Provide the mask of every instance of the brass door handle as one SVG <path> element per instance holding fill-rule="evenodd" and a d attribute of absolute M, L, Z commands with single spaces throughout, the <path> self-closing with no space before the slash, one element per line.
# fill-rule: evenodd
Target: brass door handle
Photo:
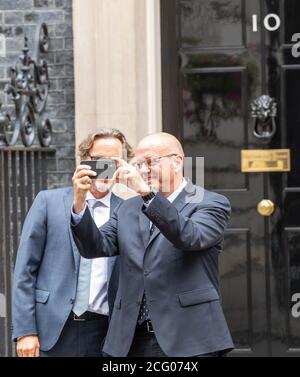
<path fill-rule="evenodd" d="M 262 216 L 268 217 L 270 216 L 274 213 L 275 209 L 275 205 L 272 201 L 268 199 L 265 199 L 258 203 L 257 208 L 258 213 Z"/>

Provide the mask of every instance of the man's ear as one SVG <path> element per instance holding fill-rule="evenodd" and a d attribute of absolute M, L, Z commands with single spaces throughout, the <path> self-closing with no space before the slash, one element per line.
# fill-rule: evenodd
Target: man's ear
<path fill-rule="evenodd" d="M 183 158 L 180 156 L 176 156 L 178 157 L 174 160 L 173 161 L 172 163 L 175 171 L 177 173 L 182 170 L 182 166 Z"/>
<path fill-rule="evenodd" d="M 172 163 L 173 169 L 174 167 L 175 172 L 178 172 L 179 168 L 179 165 L 177 161 L 173 161 Z"/>

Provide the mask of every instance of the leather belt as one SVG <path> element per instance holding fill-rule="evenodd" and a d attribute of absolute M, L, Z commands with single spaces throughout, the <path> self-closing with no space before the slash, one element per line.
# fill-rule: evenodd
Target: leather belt
<path fill-rule="evenodd" d="M 99 319 L 107 319 L 108 321 L 108 317 L 104 315 L 98 313 L 92 312 L 87 311 L 80 316 L 77 316 L 72 310 L 69 316 L 69 319 L 75 321 L 89 321 Z"/>
<path fill-rule="evenodd" d="M 152 323 L 150 320 L 148 320 L 146 321 L 141 324 L 137 324 L 136 331 L 141 332 L 154 333 L 154 331 Z"/>

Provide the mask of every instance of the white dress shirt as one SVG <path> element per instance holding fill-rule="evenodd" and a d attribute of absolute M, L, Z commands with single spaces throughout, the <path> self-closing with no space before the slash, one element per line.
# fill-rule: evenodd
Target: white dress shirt
<path fill-rule="evenodd" d="M 186 186 L 188 182 L 187 181 L 184 177 L 182 181 L 182 182 L 178 188 L 171 194 L 167 197 L 168 201 L 172 203 L 183 190 Z M 148 207 L 150 205 L 154 198 L 152 198 L 148 203 L 144 203 L 145 206 Z"/>
<path fill-rule="evenodd" d="M 107 297 L 108 277 L 108 258 L 96 258 L 92 260 L 89 303 L 88 311 L 95 312 L 104 315 L 109 315 L 109 310 Z M 110 217 L 110 209 L 111 193 L 109 193 L 104 197 L 98 200 L 104 204 L 94 209 L 94 221 L 98 228 L 108 221 Z M 96 199 L 89 191 L 87 195 L 87 200 L 92 199 Z"/>
<path fill-rule="evenodd" d="M 182 182 L 178 188 L 171 194 L 167 197 L 168 201 L 170 201 L 172 203 L 183 190 L 186 186 L 188 182 L 187 181 L 184 177 L 182 181 Z"/>

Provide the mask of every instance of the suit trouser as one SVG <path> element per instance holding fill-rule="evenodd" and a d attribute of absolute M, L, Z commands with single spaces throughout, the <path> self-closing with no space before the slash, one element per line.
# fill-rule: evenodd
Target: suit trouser
<path fill-rule="evenodd" d="M 133 341 L 129 352 L 127 357 L 168 357 L 163 351 L 159 345 L 154 332 L 148 332 L 142 324 L 141 328 L 138 324 L 136 329 Z M 214 357 L 227 356 L 218 352 L 214 352 L 206 354 L 193 356 L 196 357 Z"/>
<path fill-rule="evenodd" d="M 42 357 L 102 357 L 102 349 L 104 341 L 108 328 L 108 316 L 100 316 L 99 319 L 95 319 L 87 321 L 76 321 L 68 319 L 63 329 L 58 341 L 52 349 L 46 352 L 41 350 L 40 355 Z"/>

